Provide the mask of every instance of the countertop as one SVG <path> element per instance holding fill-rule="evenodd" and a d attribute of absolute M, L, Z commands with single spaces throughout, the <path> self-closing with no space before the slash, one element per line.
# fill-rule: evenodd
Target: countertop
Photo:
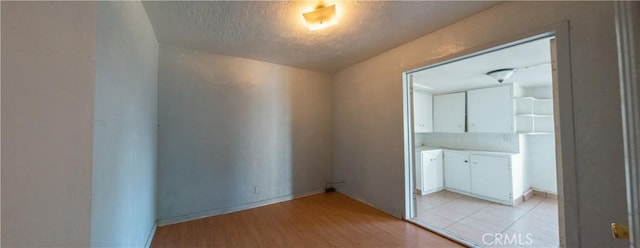
<path fill-rule="evenodd" d="M 478 154 L 500 155 L 516 155 L 520 153 L 515 152 L 505 152 L 491 151 L 473 150 L 469 149 L 449 148 L 439 147 L 421 146 L 417 146 L 415 147 L 416 151 L 420 151 L 439 150 L 444 150 L 455 151 L 468 152 Z"/>

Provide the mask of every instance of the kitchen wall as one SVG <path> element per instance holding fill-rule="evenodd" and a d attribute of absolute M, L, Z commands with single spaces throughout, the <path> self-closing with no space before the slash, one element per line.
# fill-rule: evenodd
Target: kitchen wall
<path fill-rule="evenodd" d="M 548 84 L 550 85 L 546 85 L 531 87 L 523 88 L 523 95 L 525 96 L 532 97 L 540 99 L 552 99 L 553 97 L 553 93 L 551 83 Z"/>
<path fill-rule="evenodd" d="M 156 181 L 157 101 L 157 76 L 158 44 L 152 28 L 141 2 L 137 1 L 115 2 L 97 2 L 97 41 L 95 67 L 95 103 L 93 143 L 93 187 L 91 225 L 91 245 L 97 247 L 143 247 L 155 227 Z"/>
<path fill-rule="evenodd" d="M 246 59 L 160 45 L 159 79 L 158 208 L 159 225 L 253 207 L 315 192 L 321 192 L 326 182 L 331 180 L 332 162 L 331 110 L 332 106 L 331 75 Z"/>
<path fill-rule="evenodd" d="M 552 134 L 503 134 L 481 133 L 415 133 L 415 140 L 416 146 L 426 146 L 447 148 L 452 149 L 475 150 L 513 152 L 521 152 L 524 156 L 524 160 L 529 180 L 530 186 L 537 190 L 554 193 L 557 193 L 556 163 L 555 156 L 555 136 Z M 550 85 L 523 88 L 523 95 L 542 99 L 552 99 L 552 89 Z"/>
<path fill-rule="evenodd" d="M 521 136 L 525 145 L 520 149 L 524 151 L 530 184 L 533 189 L 557 194 L 556 152 L 555 147 L 555 134 L 527 134 Z M 553 93 L 552 88 L 549 84 L 545 86 L 541 86 L 525 88 L 525 95 L 541 99 L 553 99 Z"/>
<path fill-rule="evenodd" d="M 1 2 L 2 42 L 2 153 L 2 173 L 1 177 L 2 200 L 1 225 L 2 235 L 1 242 L 4 247 L 86 247 L 90 245 L 91 216 L 93 123 L 96 42 L 96 4 L 89 2 Z"/>
<path fill-rule="evenodd" d="M 527 169 L 528 180 L 531 187 L 536 190 L 557 194 L 557 180 L 555 152 L 555 134 L 533 134 L 531 135 L 522 135 L 521 137 L 523 140 L 524 144 L 522 148 Z"/>
<path fill-rule="evenodd" d="M 626 223 L 625 173 L 622 144 L 621 117 L 617 70 L 616 47 L 613 6 L 611 2 L 548 2 L 544 4 L 529 2 L 509 2 L 480 13 L 338 72 L 335 76 L 333 92 L 334 100 L 333 122 L 334 130 L 334 178 L 346 181 L 339 190 L 369 203 L 384 211 L 400 217 L 404 208 L 403 128 L 402 103 L 402 72 L 431 63 L 448 56 L 482 45 L 513 37 L 526 31 L 568 21 L 570 29 L 570 54 L 571 68 L 563 69 L 570 72 L 572 99 L 564 99 L 573 103 L 573 117 L 575 139 L 565 141 L 575 143 L 575 184 L 571 189 L 577 199 L 578 209 L 567 209 L 566 213 L 578 219 L 580 225 L 568 227 L 574 235 L 568 237 L 570 246 L 618 247 L 627 246 L 629 242 L 611 239 L 609 230 L 611 221 Z"/>
<path fill-rule="evenodd" d="M 483 133 L 418 133 L 416 136 L 416 144 L 428 146 L 454 149 L 487 151 L 510 152 L 519 152 L 519 135 L 515 134 Z"/>

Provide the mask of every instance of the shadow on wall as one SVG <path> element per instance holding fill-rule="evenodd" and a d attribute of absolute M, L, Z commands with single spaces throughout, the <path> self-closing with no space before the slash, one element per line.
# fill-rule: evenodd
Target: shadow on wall
<path fill-rule="evenodd" d="M 325 74 L 317 73 L 256 61 L 161 45 L 159 68 L 159 189 L 158 216 L 160 224 L 174 222 L 246 208 L 266 203 L 270 201 L 320 190 L 331 175 L 330 152 L 330 77 Z"/>

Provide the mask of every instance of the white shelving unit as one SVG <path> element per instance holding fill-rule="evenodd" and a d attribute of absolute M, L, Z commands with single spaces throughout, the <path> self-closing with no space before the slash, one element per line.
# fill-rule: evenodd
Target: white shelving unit
<path fill-rule="evenodd" d="M 518 133 L 554 133 L 553 112 L 553 104 L 552 99 L 540 99 L 532 97 L 520 97 L 514 98 L 515 110 L 514 119 L 516 131 Z"/>

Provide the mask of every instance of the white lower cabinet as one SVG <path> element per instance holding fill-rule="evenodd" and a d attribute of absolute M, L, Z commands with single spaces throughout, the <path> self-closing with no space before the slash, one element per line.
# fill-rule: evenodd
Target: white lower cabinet
<path fill-rule="evenodd" d="M 456 151 L 444 150 L 444 178 L 445 188 L 455 190 L 453 191 L 470 192 L 471 190 L 471 172 L 469 166 L 469 153 L 461 151 Z"/>
<path fill-rule="evenodd" d="M 512 172 L 510 166 L 510 156 L 497 156 L 471 155 L 471 175 L 473 175 L 471 179 L 471 193 L 473 194 L 503 202 L 507 202 L 511 201 L 513 197 L 512 184 Z"/>
<path fill-rule="evenodd" d="M 417 173 L 416 178 L 416 187 L 419 191 L 421 195 L 423 195 L 442 190 L 444 186 L 443 173 L 443 163 L 442 159 L 443 155 L 441 150 L 427 150 L 418 152 L 419 156 L 417 159 L 418 164 L 416 172 Z"/>
<path fill-rule="evenodd" d="M 459 151 L 454 151 L 444 150 L 444 178 L 445 189 L 496 202 L 509 205 L 514 205 L 515 201 L 521 197 L 528 187 L 524 183 L 524 177 L 520 154 L 493 153 L 489 152 Z"/>

